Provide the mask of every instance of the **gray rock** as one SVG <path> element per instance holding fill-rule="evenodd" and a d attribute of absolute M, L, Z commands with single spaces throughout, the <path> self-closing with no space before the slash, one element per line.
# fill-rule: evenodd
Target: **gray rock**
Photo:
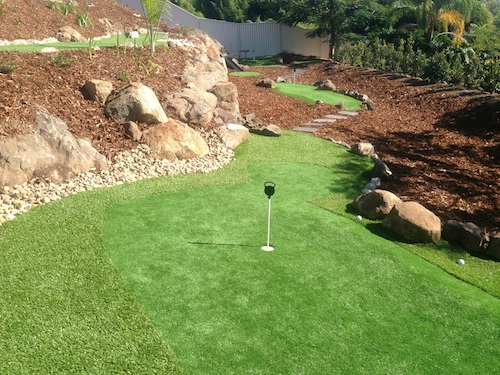
<path fill-rule="evenodd" d="M 35 122 L 36 134 L 24 135 L 11 138 L 5 138 L 0 141 L 0 185 L 11 185 L 21 184 L 37 177 L 49 178 L 54 182 L 59 182 L 72 177 L 80 173 L 92 170 L 105 170 L 109 168 L 105 157 L 99 154 L 91 145 L 89 141 L 82 139 L 77 139 L 69 132 L 67 124 L 60 119 L 52 116 L 46 111 L 35 111 Z"/>
<path fill-rule="evenodd" d="M 171 119 L 167 122 L 156 125 L 143 132 L 143 142 L 151 148 L 151 156 L 158 159 L 165 159 L 173 161 L 177 160 L 190 159 L 197 157 L 202 157 L 208 154 L 209 150 L 207 143 L 200 134 L 186 124 L 176 120 Z"/>
<path fill-rule="evenodd" d="M 391 211 L 382 221 L 383 226 L 399 234 L 411 242 L 422 243 L 432 242 L 437 243 L 441 237 L 441 221 L 435 214 L 416 202 L 403 202 L 396 203 Z"/>
<path fill-rule="evenodd" d="M 365 194 L 358 196 L 352 204 L 355 209 L 364 216 L 371 220 L 383 219 L 391 211 L 395 204 L 403 202 L 401 199 L 391 192 L 384 190 L 378 189 Z"/>
<path fill-rule="evenodd" d="M 168 119 L 163 109 L 160 104 L 156 95 L 150 88 L 141 83 L 135 82 L 126 86 L 109 96 L 105 106 L 105 112 L 106 116 L 111 118 L 116 121 L 120 122 L 127 121 L 135 121 L 150 124 L 165 123 Z"/>
<path fill-rule="evenodd" d="M 443 227 L 442 234 L 444 240 L 459 242 L 468 252 L 484 252 L 484 244 L 488 241 L 489 237 L 485 228 L 479 226 L 471 222 L 463 223 L 453 220 L 448 220 Z"/>

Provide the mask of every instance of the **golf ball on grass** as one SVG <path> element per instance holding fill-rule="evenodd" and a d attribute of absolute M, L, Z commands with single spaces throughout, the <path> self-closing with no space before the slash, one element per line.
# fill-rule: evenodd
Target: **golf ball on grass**
<path fill-rule="evenodd" d="M 459 259 L 457 262 L 458 264 L 463 265 L 465 264 L 465 260 L 463 259 Z"/>
<path fill-rule="evenodd" d="M 357 220 L 362 220 L 362 216 L 361 215 L 357 215 Z"/>

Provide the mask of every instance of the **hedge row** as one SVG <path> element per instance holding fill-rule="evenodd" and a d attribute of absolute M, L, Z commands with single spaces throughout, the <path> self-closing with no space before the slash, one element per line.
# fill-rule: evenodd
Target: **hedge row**
<path fill-rule="evenodd" d="M 392 44 L 377 38 L 372 41 L 345 44 L 338 50 L 337 61 L 354 66 L 368 67 L 388 71 L 401 73 L 429 80 L 434 83 L 441 82 L 447 82 L 455 85 L 492 92 L 500 92 L 500 51 L 495 54 L 478 53 L 471 48 L 462 48 L 449 46 L 442 50 L 431 54 L 427 54 L 416 47 L 412 39 L 400 40 L 398 45 Z"/>

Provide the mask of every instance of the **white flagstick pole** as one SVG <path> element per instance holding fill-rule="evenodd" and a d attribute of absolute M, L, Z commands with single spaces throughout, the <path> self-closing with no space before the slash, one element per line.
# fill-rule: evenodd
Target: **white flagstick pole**
<path fill-rule="evenodd" d="M 272 187 L 270 195 L 268 195 L 268 217 L 267 236 L 267 245 L 260 248 L 264 251 L 272 251 L 275 249 L 271 246 L 270 245 L 270 232 L 271 212 L 271 195 L 274 194 L 274 185 L 272 182 Z"/>
<path fill-rule="evenodd" d="M 270 231 L 271 213 L 271 200 L 269 197 L 268 202 L 268 223 L 267 240 L 267 247 L 269 247 L 270 243 Z"/>

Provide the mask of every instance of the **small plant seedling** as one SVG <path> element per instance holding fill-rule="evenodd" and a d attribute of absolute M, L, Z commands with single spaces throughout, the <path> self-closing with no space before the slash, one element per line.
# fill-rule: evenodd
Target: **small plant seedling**
<path fill-rule="evenodd" d="M 129 74 L 125 71 L 117 71 L 115 74 L 116 78 L 121 81 L 124 82 L 130 82 Z"/>
<path fill-rule="evenodd" d="M 59 67 L 71 67 L 74 61 L 73 57 L 60 53 L 55 55 L 52 58 L 52 62 L 54 66 Z"/>
<path fill-rule="evenodd" d="M 0 64 L 0 73 L 5 74 L 11 73 L 16 70 L 18 66 L 17 65 L 15 62 L 3 62 L 1 63 Z"/>

